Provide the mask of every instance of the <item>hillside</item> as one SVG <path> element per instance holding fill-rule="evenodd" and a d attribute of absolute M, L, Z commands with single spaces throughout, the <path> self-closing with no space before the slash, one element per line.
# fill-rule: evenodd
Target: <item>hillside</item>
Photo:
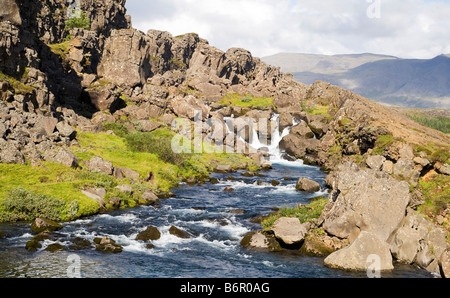
<path fill-rule="evenodd" d="M 263 61 L 279 66 L 284 66 L 283 70 L 289 69 L 297 80 L 306 84 L 311 84 L 317 80 L 326 81 L 353 91 L 375 101 L 390 105 L 415 108 L 450 108 L 450 58 L 446 55 L 441 55 L 429 60 L 419 59 L 403 59 L 385 56 L 363 54 L 354 56 L 350 55 L 323 56 L 319 55 L 304 55 L 314 57 L 315 65 L 306 64 L 302 59 L 297 60 L 295 54 L 292 55 L 281 55 L 282 59 L 263 58 Z M 353 64 L 348 63 L 350 57 L 358 57 Z M 328 64 L 329 68 L 321 67 Z M 290 61 L 292 66 L 288 67 Z"/>

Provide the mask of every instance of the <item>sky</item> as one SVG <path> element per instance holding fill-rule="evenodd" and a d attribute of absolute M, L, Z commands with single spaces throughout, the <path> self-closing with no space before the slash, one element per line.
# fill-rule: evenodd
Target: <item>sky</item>
<path fill-rule="evenodd" d="M 225 51 L 230 48 L 237 47 L 247 49 L 256 57 L 263 57 L 282 52 L 321 54 L 331 55 L 340 54 L 373 53 L 391 55 L 403 58 L 415 58 L 428 59 L 444 53 L 450 55 L 450 0 L 127 0 L 127 13 L 131 15 L 133 27 L 147 33 L 148 28 L 169 32 L 174 36 L 194 32 L 208 41 L 210 45 Z"/>

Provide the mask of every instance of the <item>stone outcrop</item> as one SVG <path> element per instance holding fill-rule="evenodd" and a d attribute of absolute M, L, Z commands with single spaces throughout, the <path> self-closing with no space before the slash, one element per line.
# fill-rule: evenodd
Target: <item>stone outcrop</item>
<path fill-rule="evenodd" d="M 337 178 L 331 183 L 333 186 L 333 195 L 337 197 L 334 201 L 330 201 L 328 210 L 322 214 L 323 226 L 326 231 L 341 238 L 347 238 L 355 228 L 374 233 L 381 241 L 386 241 L 392 233 L 399 225 L 403 218 L 410 199 L 409 186 L 407 182 L 400 182 L 389 176 L 384 174 L 380 171 L 366 170 L 361 169 L 355 164 L 347 163 L 340 166 L 332 175 Z"/>
<path fill-rule="evenodd" d="M 364 231 L 360 233 L 357 239 L 350 245 L 329 255 L 324 261 L 324 264 L 329 267 L 347 270 L 366 271 L 370 269 L 381 271 L 389 271 L 394 269 L 392 261 L 392 257 L 387 243 L 383 242 L 373 233 Z"/>
<path fill-rule="evenodd" d="M 281 217 L 276 221 L 271 229 L 275 236 L 277 238 L 287 245 L 293 245 L 298 244 L 303 241 L 307 231 L 306 227 L 300 223 L 299 219 L 295 218 Z"/>

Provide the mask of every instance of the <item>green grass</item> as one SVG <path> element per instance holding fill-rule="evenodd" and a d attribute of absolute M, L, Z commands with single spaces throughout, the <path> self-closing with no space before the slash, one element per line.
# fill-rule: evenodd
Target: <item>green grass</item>
<path fill-rule="evenodd" d="M 418 207 L 418 211 L 423 214 L 427 216 L 433 217 L 437 215 L 441 209 L 445 211 L 447 204 L 450 204 L 450 176 L 444 175 L 438 175 L 431 181 L 426 182 L 421 178 L 417 187 L 420 189 L 423 194 L 425 199 L 425 203 Z"/>
<path fill-rule="evenodd" d="M 266 219 L 261 223 L 264 230 L 268 230 L 272 227 L 276 220 L 277 220 L 281 217 L 295 217 L 299 219 L 301 223 L 303 223 L 319 218 L 325 206 L 329 199 L 324 198 L 320 198 L 315 200 L 308 205 L 300 205 L 296 207 L 282 207 L 277 213 L 273 214 Z"/>
<path fill-rule="evenodd" d="M 388 134 L 389 135 L 380 135 L 377 139 L 375 143 L 375 145 L 373 149 L 373 153 L 378 155 L 382 155 L 387 147 L 388 147 L 394 143 L 395 141 L 394 137 L 392 135 Z"/>
<path fill-rule="evenodd" d="M 50 198 L 55 198 L 64 202 L 66 207 L 70 206 L 75 200 L 78 207 L 76 214 L 70 213 L 65 209 L 60 210 L 60 221 L 68 220 L 97 213 L 99 209 L 98 203 L 82 194 L 78 185 L 95 184 L 98 178 L 84 179 L 76 178 L 79 171 L 59 164 L 51 163 L 43 163 L 43 167 L 32 167 L 28 165 L 0 164 L 0 203 L 3 203 L 5 199 L 7 200 L 11 197 L 11 193 L 19 189 L 24 189 L 36 195 L 36 197 L 43 196 Z M 9 221 L 13 215 L 3 204 L 0 204 L 0 221 Z M 26 220 L 29 218 L 22 215 L 15 220 Z"/>
<path fill-rule="evenodd" d="M 273 97 L 255 97 L 251 95 L 243 95 L 245 96 L 235 93 L 233 94 L 227 94 L 219 103 L 226 106 L 230 105 L 231 106 L 236 106 L 252 108 L 263 108 L 273 106 Z"/>
<path fill-rule="evenodd" d="M 84 195 L 81 191 L 87 188 L 106 188 L 107 194 L 104 199 L 108 208 L 108 199 L 114 196 L 121 198 L 121 208 L 132 208 L 139 204 L 139 194 L 144 190 L 149 188 L 159 192 L 166 192 L 179 185 L 181 179 L 191 177 L 201 177 L 207 175 L 219 164 L 231 164 L 233 168 L 240 168 L 246 165 L 248 169 L 258 169 L 255 162 L 239 154 L 185 154 L 182 159 L 172 159 L 174 154 L 170 148 L 170 138 L 175 134 L 166 129 L 160 129 L 149 133 L 129 132 L 124 125 L 116 124 L 107 124 L 106 126 L 121 135 L 112 135 L 104 133 L 86 133 L 78 132 L 77 137 L 79 147 L 70 148 L 80 161 L 78 168 L 67 167 L 56 163 L 42 162 L 42 166 L 34 167 L 30 165 L 0 164 L 0 221 L 30 220 L 37 216 L 42 216 L 60 221 L 67 221 L 86 216 L 96 214 L 100 211 L 99 202 Z M 84 168 L 84 162 L 96 156 L 101 156 L 104 160 L 111 161 L 114 167 L 123 167 L 137 171 L 141 178 L 136 186 L 127 179 L 121 180 L 109 175 L 90 171 Z M 122 194 L 114 188 L 120 184 L 131 184 L 136 191 L 132 194 Z M 145 180 L 151 173 L 154 178 L 150 182 Z"/>
<path fill-rule="evenodd" d="M 55 54 L 63 61 L 67 61 L 67 56 L 69 51 L 70 41 L 71 40 L 66 40 L 66 41 L 56 44 L 52 44 L 48 45 L 51 51 Z"/>

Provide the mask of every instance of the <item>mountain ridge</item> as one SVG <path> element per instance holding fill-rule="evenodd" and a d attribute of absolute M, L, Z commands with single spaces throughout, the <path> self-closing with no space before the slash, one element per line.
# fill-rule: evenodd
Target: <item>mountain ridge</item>
<path fill-rule="evenodd" d="M 350 65 L 336 62 L 330 62 L 326 59 L 342 60 L 352 55 L 343 55 L 328 56 L 318 55 L 315 59 L 331 63 L 331 69 L 322 69 L 316 65 L 312 68 L 308 65 L 291 67 L 302 70 L 298 72 L 292 72 L 297 81 L 310 85 L 317 80 L 325 81 L 338 85 L 381 103 L 405 107 L 428 108 L 441 108 L 450 109 L 450 61 L 448 55 L 442 54 L 430 59 L 405 59 L 388 56 L 369 54 L 373 61 L 364 62 L 360 60 L 355 64 Z M 271 62 L 283 68 L 283 63 L 264 56 L 263 61 Z M 289 62 L 295 64 L 295 59 Z"/>

